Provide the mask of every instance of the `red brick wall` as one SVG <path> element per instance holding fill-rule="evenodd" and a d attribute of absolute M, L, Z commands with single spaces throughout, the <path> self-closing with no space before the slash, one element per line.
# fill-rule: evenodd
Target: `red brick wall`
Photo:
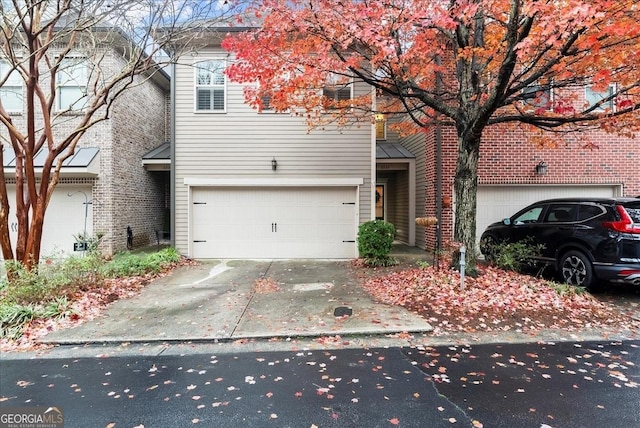
<path fill-rule="evenodd" d="M 556 147 L 540 148 L 535 143 L 528 141 L 521 130 L 494 127 L 486 130 L 483 140 L 478 174 L 480 184 L 501 184 L 505 183 L 520 184 L 621 184 L 623 188 L 623 196 L 640 196 L 640 139 L 624 138 L 598 131 L 591 131 L 587 133 L 574 133 L 564 140 L 558 140 Z M 548 166 L 548 174 L 544 176 L 536 176 L 535 167 L 542 159 Z"/>
<path fill-rule="evenodd" d="M 478 184 L 621 184 L 623 189 L 623 196 L 640 196 L 640 139 L 624 138 L 598 131 L 590 131 L 586 133 L 573 133 L 563 139 L 558 138 L 555 147 L 540 147 L 525 135 L 524 131 L 516 126 L 495 126 L 485 130 L 481 147 L 478 175 Z M 443 128 L 443 169 L 442 190 L 443 198 L 453 198 L 453 190 L 457 149 L 455 130 L 451 125 Z M 436 216 L 435 187 L 436 180 L 435 155 L 435 139 L 432 132 L 426 139 L 426 216 Z M 442 229 L 442 238 L 444 243 L 453 236 L 453 206 L 443 208 Z M 427 248 L 434 248 L 436 241 L 436 229 L 430 227 L 425 231 Z M 535 175 L 535 167 L 542 159 L 548 166 L 548 173 L 544 176 Z"/>

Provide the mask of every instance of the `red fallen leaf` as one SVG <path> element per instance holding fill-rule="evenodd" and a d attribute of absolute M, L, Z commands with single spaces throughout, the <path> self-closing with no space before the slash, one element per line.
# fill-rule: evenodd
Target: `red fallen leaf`
<path fill-rule="evenodd" d="M 297 392 L 293 395 L 297 398 L 301 398 L 303 394 L 303 393 L 299 391 Z"/>
<path fill-rule="evenodd" d="M 572 332 L 587 328 L 620 328 L 634 330 L 640 329 L 640 322 L 625 317 L 615 307 L 599 301 L 588 294 L 576 295 L 570 293 L 562 296 L 546 283 L 540 279 L 500 270 L 494 267 L 479 266 L 480 274 L 477 278 L 467 278 L 465 290 L 459 288 L 459 275 L 452 270 L 431 268 L 400 271 L 384 276 L 368 278 L 363 286 L 375 299 L 384 303 L 404 306 L 408 309 L 418 313 L 435 325 L 437 333 L 472 331 L 520 331 L 528 333 L 544 328 L 565 329 Z"/>
<path fill-rule="evenodd" d="M 322 395 L 329 392 L 329 388 L 318 388 L 317 391 L 317 395 Z"/>
<path fill-rule="evenodd" d="M 388 421 L 393 425 L 398 425 L 400 421 L 399 420 L 398 418 L 393 418 Z"/>

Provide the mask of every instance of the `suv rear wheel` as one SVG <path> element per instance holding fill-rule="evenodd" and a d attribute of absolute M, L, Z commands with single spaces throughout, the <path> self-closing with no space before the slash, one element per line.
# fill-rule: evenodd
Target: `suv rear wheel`
<path fill-rule="evenodd" d="M 578 251 L 572 250 L 563 255 L 560 261 L 560 273 L 565 283 L 585 288 L 591 287 L 594 282 L 593 270 L 590 262 L 586 255 Z"/>

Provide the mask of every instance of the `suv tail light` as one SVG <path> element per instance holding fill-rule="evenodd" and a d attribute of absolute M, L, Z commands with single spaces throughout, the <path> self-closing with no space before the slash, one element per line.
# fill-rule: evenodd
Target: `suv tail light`
<path fill-rule="evenodd" d="M 640 234 L 640 224 L 636 225 L 626 211 L 624 207 L 620 205 L 616 205 L 616 210 L 620 216 L 620 220 L 616 221 L 611 221 L 603 222 L 603 226 L 610 229 L 620 232 L 625 233 Z"/>

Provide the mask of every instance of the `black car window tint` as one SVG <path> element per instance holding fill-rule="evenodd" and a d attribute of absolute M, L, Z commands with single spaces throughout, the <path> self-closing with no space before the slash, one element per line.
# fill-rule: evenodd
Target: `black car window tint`
<path fill-rule="evenodd" d="M 542 210 L 542 206 L 538 206 L 532 208 L 517 216 L 514 220 L 514 224 L 535 223 L 539 221 Z"/>
<path fill-rule="evenodd" d="M 587 220 L 601 215 L 606 211 L 600 206 L 596 205 L 584 204 L 580 204 L 578 212 L 577 221 L 582 221 Z"/>
<path fill-rule="evenodd" d="M 574 221 L 575 207 L 574 205 L 565 205 L 555 204 L 550 206 L 545 221 L 548 222 L 569 222 Z"/>

